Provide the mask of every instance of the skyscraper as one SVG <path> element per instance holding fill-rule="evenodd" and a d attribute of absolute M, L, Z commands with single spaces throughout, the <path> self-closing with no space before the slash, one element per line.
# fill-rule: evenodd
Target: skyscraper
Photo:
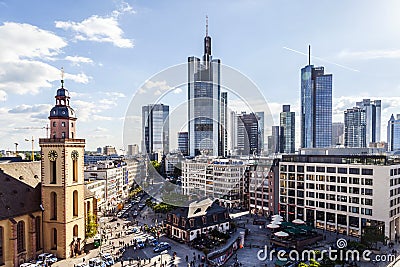
<path fill-rule="evenodd" d="M 344 143 L 345 147 L 367 147 L 366 140 L 366 113 L 364 109 L 357 107 L 353 107 L 355 108 L 344 110 Z"/>
<path fill-rule="evenodd" d="M 268 136 L 268 150 L 269 154 L 273 154 L 281 152 L 280 151 L 280 126 L 272 126 L 272 132 L 271 136 Z"/>
<path fill-rule="evenodd" d="M 387 132 L 388 151 L 393 151 L 400 150 L 400 114 L 397 114 L 396 119 L 394 117 L 392 113 L 390 120 L 388 121 Z"/>
<path fill-rule="evenodd" d="M 182 154 L 184 156 L 188 156 L 188 132 L 178 132 L 178 149 Z"/>
<path fill-rule="evenodd" d="M 162 160 L 157 158 L 156 154 L 167 154 L 169 151 L 169 106 L 162 104 L 150 104 L 142 107 L 142 153 L 147 153 L 151 160 Z"/>
<path fill-rule="evenodd" d="M 283 153 L 294 153 L 295 151 L 295 112 L 291 112 L 290 109 L 290 105 L 283 105 L 283 109 L 281 113 L 280 114 L 280 152 Z"/>
<path fill-rule="evenodd" d="M 264 120 L 265 122 L 264 116 L 264 112 L 255 112 L 255 114 L 258 120 L 258 145 L 260 153 L 263 151 L 264 151 Z"/>
<path fill-rule="evenodd" d="M 244 155 L 251 155 L 259 153 L 258 140 L 259 133 L 258 128 L 258 119 L 254 113 L 247 114 L 244 112 L 237 116 L 237 143 L 238 153 Z"/>
<path fill-rule="evenodd" d="M 189 152 L 190 156 L 195 156 L 203 153 L 209 155 L 218 156 L 223 155 L 221 141 L 221 122 L 220 113 L 221 105 L 220 82 L 220 59 L 212 59 L 211 50 L 211 38 L 208 34 L 208 21 L 206 24 L 206 35 L 204 39 L 204 53 L 202 63 L 199 58 L 193 57 L 188 57 L 188 122 L 189 144 Z"/>
<path fill-rule="evenodd" d="M 380 140 L 381 126 L 381 100 L 377 100 L 363 99 L 364 100 L 360 102 L 356 102 L 356 106 L 365 110 L 366 118 L 366 143 L 367 145 L 372 142 L 378 142 L 382 140 Z"/>
<path fill-rule="evenodd" d="M 344 143 L 344 123 L 342 122 L 335 122 L 333 123 L 332 124 L 332 146 L 343 145 Z"/>
<path fill-rule="evenodd" d="M 230 138 L 229 142 L 230 146 L 230 153 L 234 155 L 236 154 L 237 146 L 237 115 L 235 111 L 231 111 L 230 114 L 230 119 L 229 117 L 230 125 L 229 129 L 230 135 L 229 133 Z"/>
<path fill-rule="evenodd" d="M 227 150 L 228 146 L 227 141 L 227 137 L 228 123 L 227 125 L 228 119 L 227 115 L 228 109 L 228 99 L 227 92 L 222 92 L 221 95 L 221 99 L 220 104 L 221 102 L 220 111 L 220 128 L 221 126 L 220 131 L 221 142 L 219 143 L 221 147 L 220 149 L 222 153 L 221 155 L 225 157 L 227 156 Z"/>
<path fill-rule="evenodd" d="M 301 69 L 301 148 L 312 148 L 327 147 L 331 146 L 332 134 L 332 74 L 324 74 L 324 67 L 316 67 L 310 64 L 310 54 L 309 57 L 309 64 Z"/>

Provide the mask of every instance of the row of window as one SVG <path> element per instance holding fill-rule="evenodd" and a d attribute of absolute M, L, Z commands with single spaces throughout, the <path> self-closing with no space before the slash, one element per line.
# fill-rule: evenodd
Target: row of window
<path fill-rule="evenodd" d="M 353 206 L 341 205 L 342 204 L 327 203 L 319 201 L 307 200 L 306 202 L 307 206 L 311 207 L 315 207 L 324 208 L 332 210 L 336 210 L 344 212 L 349 212 L 359 214 L 361 209 L 361 214 L 366 215 L 371 215 L 372 217 L 372 209 L 366 208 L 361 208 Z"/>
<path fill-rule="evenodd" d="M 51 192 L 50 195 L 50 219 L 53 220 L 57 220 L 57 214 L 58 216 L 57 207 L 57 193 L 53 192 Z M 78 191 L 76 190 L 74 191 L 73 192 L 73 199 L 72 204 L 73 209 L 72 210 L 73 214 L 71 214 L 75 217 L 79 216 L 78 215 L 78 204 L 79 206 L 78 199 Z"/>
<path fill-rule="evenodd" d="M 50 161 L 50 184 L 56 184 L 57 182 L 57 159 L 53 160 L 55 161 Z M 73 182 L 77 182 L 78 180 L 78 161 L 77 159 L 73 159 L 72 162 L 72 178 Z"/>
<path fill-rule="evenodd" d="M 336 173 L 349 174 L 360 174 L 360 168 L 355 168 L 349 167 L 351 168 L 339 167 L 335 167 L 315 166 L 306 166 L 307 173 L 308 172 Z M 295 172 L 296 166 L 294 165 L 281 165 L 280 171 L 284 171 Z M 364 175 L 373 175 L 373 169 L 369 169 L 363 168 L 361 170 L 361 174 Z M 297 165 L 297 172 L 300 173 L 304 173 L 304 166 L 300 165 Z"/>

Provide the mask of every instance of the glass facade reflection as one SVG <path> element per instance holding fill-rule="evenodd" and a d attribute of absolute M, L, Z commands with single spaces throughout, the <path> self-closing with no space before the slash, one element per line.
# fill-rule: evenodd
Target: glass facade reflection
<path fill-rule="evenodd" d="M 400 114 L 397 114 L 396 120 L 393 115 L 392 113 L 390 120 L 388 121 L 387 132 L 388 149 L 389 151 L 393 151 L 400 150 Z"/>
<path fill-rule="evenodd" d="M 301 71 L 301 148 L 314 148 L 327 147 L 331 146 L 332 134 L 332 74 L 324 74 L 324 67 L 315 67 L 312 65 L 306 65 Z"/>
<path fill-rule="evenodd" d="M 355 108 L 344 110 L 344 118 L 345 122 L 344 133 L 344 143 L 345 147 L 367 147 L 366 138 L 366 112 L 362 109 L 357 107 L 353 107 Z"/>
<path fill-rule="evenodd" d="M 280 152 L 283 153 L 294 153 L 295 151 L 295 112 L 291 112 L 290 109 L 290 105 L 283 105 L 283 110 L 280 114 Z"/>

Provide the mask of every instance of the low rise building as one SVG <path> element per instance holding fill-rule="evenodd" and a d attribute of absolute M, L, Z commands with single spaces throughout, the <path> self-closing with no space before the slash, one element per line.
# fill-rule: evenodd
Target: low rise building
<path fill-rule="evenodd" d="M 217 230 L 224 233 L 230 229 L 230 222 L 231 220 L 227 209 L 218 205 L 218 204 L 210 199 L 203 199 L 205 200 L 190 203 L 188 207 L 180 207 L 168 213 L 166 221 L 167 236 L 171 238 L 188 242 L 192 241 L 196 238 L 201 236 L 201 234 L 206 234 L 212 230 Z"/>
<path fill-rule="evenodd" d="M 279 213 L 287 220 L 301 219 L 318 228 L 359 237 L 369 228 L 374 227 L 383 235 L 391 240 L 400 235 L 400 162 L 383 155 L 283 155 L 279 165 L 280 171 L 280 204 Z"/>

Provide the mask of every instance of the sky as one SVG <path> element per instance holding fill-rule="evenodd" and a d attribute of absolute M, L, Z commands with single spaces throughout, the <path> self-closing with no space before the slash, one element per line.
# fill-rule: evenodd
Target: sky
<path fill-rule="evenodd" d="M 0 149 L 14 150 L 17 142 L 19 150 L 30 150 L 31 142 L 24 140 L 34 138 L 35 151 L 39 149 L 38 138 L 45 138 L 49 112 L 55 101 L 54 97 L 56 90 L 60 87 L 61 67 L 65 69 L 65 87 L 71 92 L 71 105 L 77 112 L 77 137 L 86 139 L 86 150 L 94 150 L 100 146 L 111 145 L 119 149 L 126 149 L 123 138 L 125 116 L 131 101 L 150 78 L 168 68 L 186 62 L 188 56 L 201 56 L 203 52 L 203 39 L 205 35 L 205 16 L 209 17 L 209 34 L 212 38 L 212 52 L 214 57 L 248 77 L 263 94 L 276 125 L 283 104 L 290 104 L 297 115 L 296 126 L 299 133 L 300 69 L 307 64 L 307 50 L 310 43 L 312 52 L 312 64 L 325 67 L 325 72 L 333 74 L 333 122 L 343 121 L 343 111 L 364 98 L 381 99 L 383 104 L 382 117 L 382 141 L 386 141 L 386 124 L 392 113 L 400 113 L 400 22 L 397 18 L 400 1 L 368 1 L 364 0 L 344 1 L 258 1 L 254 0 L 242 1 L 229 0 L 213 1 L 88 1 L 43 0 L 39 1 L 0 0 L 0 121 L 2 128 L 0 135 Z M 170 128 L 171 144 L 176 143 L 176 132 L 181 129 Z M 179 90 L 172 88 L 183 100 L 187 93 L 183 87 Z M 151 85 L 162 90 L 169 87 L 160 81 Z M 131 127 L 140 127 L 139 122 Z"/>

